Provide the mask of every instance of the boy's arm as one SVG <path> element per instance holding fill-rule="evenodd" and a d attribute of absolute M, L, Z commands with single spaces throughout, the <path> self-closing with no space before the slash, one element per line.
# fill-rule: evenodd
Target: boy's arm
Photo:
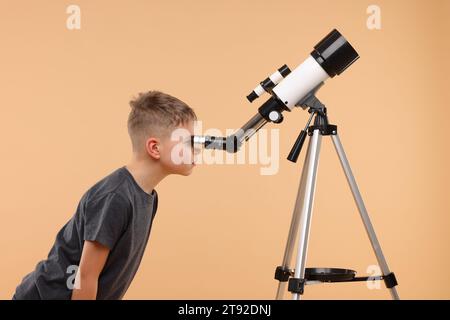
<path fill-rule="evenodd" d="M 72 300 L 85 300 L 96 299 L 97 295 L 98 278 L 107 260 L 110 250 L 109 248 L 95 241 L 84 241 L 83 249 L 79 267 L 76 275 L 75 286 L 72 293 Z"/>

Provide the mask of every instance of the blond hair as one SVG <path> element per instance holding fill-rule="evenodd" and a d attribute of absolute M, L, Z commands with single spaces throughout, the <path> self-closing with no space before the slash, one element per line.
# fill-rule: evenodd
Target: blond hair
<path fill-rule="evenodd" d="M 146 139 L 152 135 L 156 137 L 164 138 L 179 125 L 187 124 L 188 122 L 197 120 L 194 110 L 182 101 L 168 94 L 158 91 L 149 91 L 144 93 L 140 93 L 137 98 L 133 99 L 130 103 L 131 110 L 128 119 L 128 131 L 131 141 L 133 151 L 137 152 L 142 150 Z"/>

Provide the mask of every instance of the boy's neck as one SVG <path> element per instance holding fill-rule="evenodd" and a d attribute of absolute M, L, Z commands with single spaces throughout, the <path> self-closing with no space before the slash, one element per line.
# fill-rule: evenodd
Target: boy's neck
<path fill-rule="evenodd" d="M 162 169 L 158 165 L 158 163 L 153 163 L 145 160 L 141 160 L 134 156 L 126 166 L 127 169 L 131 174 L 137 183 L 146 193 L 150 194 L 160 181 L 168 175 L 160 170 Z"/>

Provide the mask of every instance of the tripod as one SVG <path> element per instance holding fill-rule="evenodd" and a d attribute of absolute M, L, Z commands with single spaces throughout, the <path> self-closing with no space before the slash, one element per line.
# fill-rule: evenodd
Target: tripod
<path fill-rule="evenodd" d="M 305 285 L 320 282 L 342 282 L 376 280 L 384 280 L 386 286 L 390 291 L 392 299 L 400 299 L 396 289 L 397 282 L 394 273 L 390 272 L 363 201 L 337 132 L 337 125 L 329 125 L 325 106 L 312 94 L 298 104 L 303 108 L 309 108 L 310 117 L 305 129 L 301 131 L 287 159 L 296 162 L 306 136 L 310 137 L 296 200 L 283 260 L 282 265 L 277 267 L 275 273 L 275 279 L 279 281 L 276 298 L 281 299 L 288 283 L 288 289 L 292 294 L 292 300 L 299 300 L 304 292 Z M 383 276 L 373 277 L 356 277 L 356 272 L 352 270 L 332 268 L 305 268 L 308 244 L 315 191 L 317 173 L 322 136 L 331 136 L 333 142 L 365 228 Z M 293 270 L 289 267 L 297 234 L 299 234 L 295 269 Z M 315 118 L 314 125 L 309 126 L 314 116 Z"/>

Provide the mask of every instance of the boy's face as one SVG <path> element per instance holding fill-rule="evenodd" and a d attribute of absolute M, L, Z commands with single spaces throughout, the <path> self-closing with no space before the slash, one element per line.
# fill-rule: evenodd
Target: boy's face
<path fill-rule="evenodd" d="M 180 125 L 171 132 L 169 133 L 168 137 L 161 139 L 160 146 L 160 162 L 166 172 L 170 174 L 178 174 L 186 176 L 190 175 L 195 164 L 194 161 L 198 150 L 194 150 L 191 145 L 191 137 L 194 133 L 194 121 L 189 121 L 189 123 Z"/>

